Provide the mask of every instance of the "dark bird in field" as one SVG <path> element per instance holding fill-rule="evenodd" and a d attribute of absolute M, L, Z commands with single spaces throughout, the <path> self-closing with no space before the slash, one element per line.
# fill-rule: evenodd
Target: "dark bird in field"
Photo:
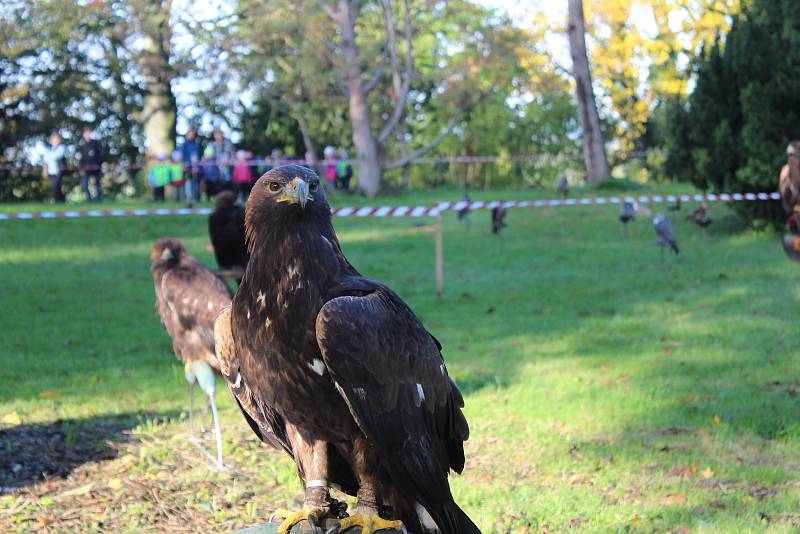
<path fill-rule="evenodd" d="M 675 235 L 671 222 L 661 214 L 657 214 L 653 220 L 654 229 L 658 238 L 657 244 L 662 247 L 669 246 L 675 254 L 679 253 Z"/>
<path fill-rule="evenodd" d="M 358 525 L 364 534 L 403 525 L 414 533 L 473 534 L 480 531 L 454 501 L 448 483 L 449 470 L 461 473 L 465 462 L 463 444 L 470 432 L 462 411 L 463 397 L 449 376 L 438 343 L 403 300 L 385 284 L 363 277 L 344 256 L 331 221 L 330 209 L 318 177 L 311 169 L 292 165 L 271 169 L 254 185 L 246 207 L 246 226 L 251 259 L 230 311 L 222 312 L 216 323 L 216 337 L 221 370 L 253 431 L 264 441 L 291 454 L 306 489 L 303 510 L 292 513 L 282 511 L 281 533 L 310 516 L 311 522 L 326 526 L 337 520 L 341 532 Z M 358 498 L 355 514 L 339 519 L 328 490 L 335 486 Z"/>
<path fill-rule="evenodd" d="M 231 303 L 231 292 L 227 285 L 212 272 L 189 255 L 181 242 L 172 238 L 158 239 L 151 250 L 150 257 L 156 297 L 156 307 L 162 323 L 171 337 L 176 357 L 184 363 L 185 376 L 189 384 L 189 410 L 190 422 L 193 431 L 193 391 L 195 384 L 199 385 L 211 405 L 217 450 L 217 464 L 222 467 L 221 438 L 215 398 L 216 379 L 214 374 L 219 372 L 219 364 L 215 353 L 214 322 L 220 311 Z"/>
<path fill-rule="evenodd" d="M 458 219 L 463 221 L 465 218 L 471 211 L 469 205 L 471 202 L 469 195 L 465 193 L 460 201 L 466 204 L 457 211 Z"/>
<path fill-rule="evenodd" d="M 713 221 L 707 217 L 708 206 L 704 202 L 694 210 L 691 214 L 687 215 L 686 219 L 695 224 L 704 228 L 708 227 Z"/>
<path fill-rule="evenodd" d="M 623 235 L 627 238 L 627 225 L 635 220 L 635 207 L 632 201 L 625 201 L 622 206 L 621 212 L 618 218 L 622 222 L 623 226 Z"/>
<path fill-rule="evenodd" d="M 677 197 L 674 205 L 672 206 L 667 207 L 668 212 L 669 211 L 673 211 L 673 212 L 682 210 L 681 209 L 681 202 L 682 202 L 680 197 Z"/>
<path fill-rule="evenodd" d="M 619 220 L 625 225 L 635 220 L 635 207 L 633 203 L 629 201 L 624 201 L 621 212 L 619 216 Z"/>
<path fill-rule="evenodd" d="M 491 211 L 492 231 L 496 234 L 500 232 L 504 228 L 508 226 L 505 221 L 507 213 L 506 207 L 499 206 L 495 206 Z"/>
<path fill-rule="evenodd" d="M 249 259 L 245 239 L 244 208 L 238 204 L 236 194 L 230 191 L 224 191 L 215 196 L 215 207 L 208 220 L 209 232 L 217 263 L 221 269 L 243 272 Z M 238 277 L 237 282 L 242 278 Z"/>
<path fill-rule="evenodd" d="M 557 182 L 557 192 L 564 198 L 568 197 L 569 191 L 569 187 L 568 180 L 566 175 L 561 175 Z"/>

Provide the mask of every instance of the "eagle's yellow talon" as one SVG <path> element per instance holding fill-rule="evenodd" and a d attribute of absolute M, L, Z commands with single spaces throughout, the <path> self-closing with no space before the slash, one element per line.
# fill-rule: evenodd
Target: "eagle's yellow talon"
<path fill-rule="evenodd" d="M 301 510 L 294 512 L 287 510 L 276 510 L 272 517 L 285 518 L 278 528 L 278 532 L 282 534 L 288 534 L 294 526 L 302 521 L 307 520 L 311 516 L 319 523 L 322 517 L 328 513 L 325 509 L 309 508 L 305 508 Z"/>
<path fill-rule="evenodd" d="M 401 521 L 393 520 L 386 520 L 375 514 L 366 515 L 360 514 L 354 514 L 340 520 L 340 525 L 338 531 L 344 533 L 349 529 L 356 526 L 361 527 L 361 534 L 372 534 L 378 531 L 388 529 L 403 530 L 403 525 Z"/>

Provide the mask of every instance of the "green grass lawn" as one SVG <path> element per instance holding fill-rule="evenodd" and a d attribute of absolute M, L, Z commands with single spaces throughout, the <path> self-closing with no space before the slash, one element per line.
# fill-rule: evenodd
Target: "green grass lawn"
<path fill-rule="evenodd" d="M 776 235 L 748 230 L 720 203 L 709 213 L 715 220 L 706 239 L 679 214 L 675 222 L 682 255 L 660 257 L 649 220 L 637 220 L 623 240 L 615 206 L 509 210 L 509 227 L 500 237 L 490 234 L 488 211 L 473 212 L 468 230 L 449 212 L 444 219 L 446 290 L 441 302 L 434 294 L 433 233 L 412 226 L 410 219 L 335 219 L 345 253 L 362 273 L 387 283 L 403 296 L 443 345 L 448 368 L 464 392 L 471 430 L 465 474 L 451 478 L 455 498 L 485 532 L 797 532 L 800 527 L 800 409 L 798 397 L 800 336 L 795 333 L 800 288 L 797 265 L 786 260 Z M 224 387 L 218 391 L 229 471 L 216 473 L 185 439 L 186 382 L 155 311 L 148 253 L 153 240 L 166 235 L 182 238 L 193 256 L 211 264 L 204 217 L 167 217 L 0 221 L 0 277 L 3 281 L 0 330 L 0 440 L 11 444 L 28 430 L 60 421 L 70 445 L 83 439 L 89 427 L 117 429 L 90 437 L 111 450 L 110 459 L 78 460 L 63 480 L 39 482 L 0 495 L 0 531 L 129 531 L 219 531 L 267 520 L 272 509 L 301 495 L 290 463 L 280 454 L 257 444 Z M 460 198 L 456 191 L 367 199 L 335 197 L 336 205 L 423 204 Z M 497 192 L 473 194 L 475 199 L 547 197 L 549 193 Z"/>

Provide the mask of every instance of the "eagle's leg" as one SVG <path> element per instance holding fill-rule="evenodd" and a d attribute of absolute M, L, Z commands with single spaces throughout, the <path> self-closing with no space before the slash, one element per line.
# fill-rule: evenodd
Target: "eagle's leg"
<path fill-rule="evenodd" d="M 379 509 L 382 503 L 378 491 L 379 485 L 378 478 L 375 474 L 375 468 L 378 464 L 375 449 L 368 444 L 365 437 L 361 436 L 354 439 L 353 452 L 354 468 L 359 480 L 359 489 L 357 493 L 357 501 L 355 513 L 340 520 L 338 527 L 335 532 L 345 532 L 349 529 L 358 526 L 361 530 L 361 534 L 372 534 L 377 531 L 386 529 L 405 530 L 401 521 L 383 519 L 379 514 Z"/>
<path fill-rule="evenodd" d="M 294 525 L 306 519 L 319 525 L 326 516 L 332 516 L 328 477 L 328 444 L 320 440 L 306 440 L 299 430 L 288 422 L 286 426 L 287 436 L 291 444 L 294 457 L 301 475 L 305 482 L 305 495 L 303 507 L 300 511 L 277 510 L 273 516 L 284 518 L 277 531 L 283 534 L 288 533 Z"/>

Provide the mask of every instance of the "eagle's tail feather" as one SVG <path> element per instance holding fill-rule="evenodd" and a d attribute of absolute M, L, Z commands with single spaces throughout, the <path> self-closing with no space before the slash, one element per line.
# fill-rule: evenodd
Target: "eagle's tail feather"
<path fill-rule="evenodd" d="M 419 528 L 420 534 L 481 534 L 480 530 L 465 513 L 455 502 L 452 501 L 441 509 L 434 512 L 430 513 L 418 506 L 416 512 L 418 521 L 415 527 Z"/>

